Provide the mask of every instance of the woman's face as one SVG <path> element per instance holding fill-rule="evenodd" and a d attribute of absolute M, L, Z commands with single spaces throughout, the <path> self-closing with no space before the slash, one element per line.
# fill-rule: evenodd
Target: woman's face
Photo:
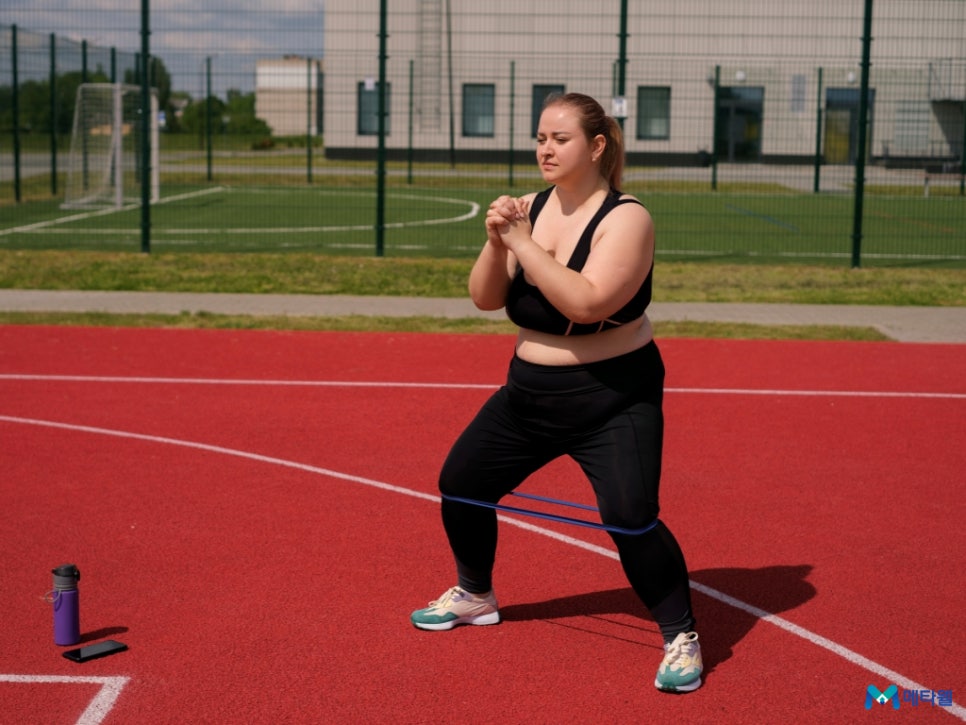
<path fill-rule="evenodd" d="M 577 114 L 571 107 L 561 104 L 555 104 L 543 109 L 538 126 L 536 156 L 541 173 L 546 182 L 556 184 L 568 177 L 578 176 L 595 170 L 594 162 L 599 155 L 597 148 L 604 139 L 597 137 L 598 143 L 592 145 L 588 140 L 581 126 Z"/>

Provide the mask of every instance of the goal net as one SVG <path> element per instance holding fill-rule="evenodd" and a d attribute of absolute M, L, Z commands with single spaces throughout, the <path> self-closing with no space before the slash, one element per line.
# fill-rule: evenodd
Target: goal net
<path fill-rule="evenodd" d="M 102 208 L 120 208 L 129 204 L 141 204 L 142 162 L 141 88 L 134 85 L 103 83 L 80 84 L 77 92 L 63 208 L 97 209 Z M 149 170 L 150 198 L 152 202 L 159 200 L 158 137 L 158 107 L 156 94 L 152 89 L 149 139 Z"/>

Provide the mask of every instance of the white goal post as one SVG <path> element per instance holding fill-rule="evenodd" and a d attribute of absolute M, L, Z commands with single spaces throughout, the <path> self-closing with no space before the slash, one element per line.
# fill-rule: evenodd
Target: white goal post
<path fill-rule="evenodd" d="M 128 84 L 89 83 L 78 86 L 67 170 L 63 208 L 74 209 L 120 208 L 130 204 L 140 204 L 142 198 L 141 87 Z M 150 97 L 149 166 L 150 201 L 155 202 L 160 198 L 158 146 L 158 104 L 156 91 L 152 89 Z"/>

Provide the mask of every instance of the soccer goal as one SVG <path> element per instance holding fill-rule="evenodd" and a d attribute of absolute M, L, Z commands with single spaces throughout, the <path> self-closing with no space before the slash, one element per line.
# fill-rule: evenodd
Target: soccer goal
<path fill-rule="evenodd" d="M 81 84 L 77 92 L 63 208 L 76 209 L 120 208 L 129 204 L 140 204 L 142 197 L 142 159 L 141 88 L 135 85 L 102 83 Z M 150 200 L 154 203 L 160 196 L 158 152 L 158 106 L 156 93 L 152 89 L 150 102 L 149 165 Z"/>

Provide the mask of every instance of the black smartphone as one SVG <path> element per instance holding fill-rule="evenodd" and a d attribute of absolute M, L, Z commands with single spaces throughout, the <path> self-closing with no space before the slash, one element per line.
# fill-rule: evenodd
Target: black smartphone
<path fill-rule="evenodd" d="M 128 649 L 127 645 L 114 640 L 107 640 L 94 644 L 63 652 L 64 657 L 76 662 L 84 662 L 126 650 Z"/>

